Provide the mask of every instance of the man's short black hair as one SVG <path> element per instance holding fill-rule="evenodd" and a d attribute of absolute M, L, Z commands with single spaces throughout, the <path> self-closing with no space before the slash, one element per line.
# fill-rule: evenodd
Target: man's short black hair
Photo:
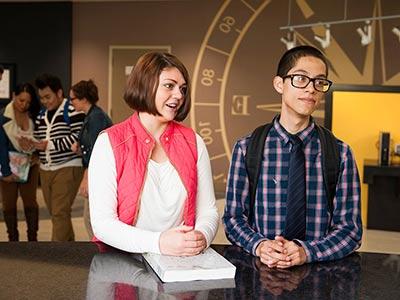
<path fill-rule="evenodd" d="M 296 64 L 298 60 L 302 57 L 310 56 L 318 58 L 325 64 L 326 70 L 326 76 L 328 76 L 328 68 L 329 64 L 328 61 L 322 52 L 316 48 L 312 46 L 306 45 L 301 45 L 303 46 L 298 46 L 291 49 L 285 52 L 279 62 L 276 75 L 280 77 L 286 76 L 290 69 L 292 69 Z"/>
<path fill-rule="evenodd" d="M 45 73 L 36 78 L 35 83 L 36 87 L 39 89 L 43 89 L 47 87 L 48 87 L 55 93 L 57 93 L 60 89 L 63 91 L 61 80 L 57 77 L 53 75 Z"/>

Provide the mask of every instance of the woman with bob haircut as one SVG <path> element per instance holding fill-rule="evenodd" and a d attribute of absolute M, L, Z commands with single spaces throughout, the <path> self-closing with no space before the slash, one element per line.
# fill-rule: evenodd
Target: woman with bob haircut
<path fill-rule="evenodd" d="M 184 65 L 172 54 L 152 52 L 143 55 L 139 60 L 129 76 L 124 96 L 126 103 L 136 112 L 126 120 L 107 129 L 99 135 L 93 150 L 89 166 L 89 198 L 91 221 L 95 237 L 102 242 L 125 251 L 137 253 L 153 252 L 167 255 L 184 256 L 196 255 L 209 246 L 216 233 L 218 225 L 218 216 L 215 200 L 209 156 L 203 140 L 191 129 L 179 123 L 186 118 L 191 106 L 189 75 Z"/>

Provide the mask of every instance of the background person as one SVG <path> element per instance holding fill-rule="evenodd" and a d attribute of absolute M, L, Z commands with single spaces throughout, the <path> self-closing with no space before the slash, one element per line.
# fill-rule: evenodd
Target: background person
<path fill-rule="evenodd" d="M 113 126 L 99 135 L 93 150 L 89 166 L 89 197 L 91 221 L 95 236 L 101 241 L 112 246 L 126 251 L 140 253 L 147 252 L 160 253 L 168 255 L 196 255 L 209 246 L 215 235 L 218 225 L 218 216 L 215 200 L 209 156 L 203 140 L 193 130 L 177 123 L 185 119 L 191 107 L 189 74 L 183 64 L 172 54 L 151 52 L 144 55 L 139 59 L 128 79 L 124 99 L 136 112 L 124 122 Z"/>
<path fill-rule="evenodd" d="M 34 127 L 34 121 L 40 109 L 40 104 L 34 88 L 30 83 L 22 83 L 17 86 L 13 94 L 13 99 L 0 113 L 0 163 L 2 176 L 1 181 L 2 206 L 4 218 L 7 229 L 8 237 L 10 241 L 19 241 L 17 213 L 17 205 L 18 195 L 22 198 L 27 226 L 27 237 L 28 241 L 37 241 L 38 221 L 38 205 L 36 199 L 39 169 L 37 156 L 34 155 L 20 143 L 20 139 L 21 135 L 29 137 L 33 137 Z M 11 171 L 9 156 L 9 151 L 15 151 L 29 155 L 31 162 L 27 182 L 17 182 L 21 179 Z"/>
<path fill-rule="evenodd" d="M 63 96 L 63 91 L 60 79 L 54 75 L 46 74 L 42 74 L 34 81 L 37 87 L 41 102 L 45 109 L 41 111 L 36 119 L 34 136 L 37 140 L 28 140 L 34 148 L 39 151 L 40 163 L 40 178 L 41 186 L 45 202 L 51 216 L 52 224 L 52 241 L 74 241 L 74 233 L 71 220 L 71 208 L 77 193 L 83 174 L 81 158 L 71 150 L 71 145 L 78 141 L 78 136 L 85 116 L 84 113 L 76 112 L 74 108 Z"/>
<path fill-rule="evenodd" d="M 81 155 L 84 172 L 82 180 L 79 189 L 79 194 L 88 199 L 88 173 L 87 169 L 89 164 L 91 153 L 98 135 L 101 131 L 111 126 L 112 122 L 106 113 L 98 106 L 96 104 L 99 99 L 98 94 L 98 89 L 92 80 L 82 80 L 71 87 L 69 95 L 71 103 L 74 107 L 76 111 L 80 111 L 84 112 L 86 116 L 79 134 L 78 141 L 72 145 L 72 151 Z M 88 200 L 84 201 L 84 211 L 83 215 L 84 219 L 84 223 L 90 239 L 93 239 L 93 232 L 90 224 L 90 220 Z"/>

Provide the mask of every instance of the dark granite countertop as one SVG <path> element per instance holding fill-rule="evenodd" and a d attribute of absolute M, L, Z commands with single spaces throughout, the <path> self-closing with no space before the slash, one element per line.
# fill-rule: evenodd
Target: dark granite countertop
<path fill-rule="evenodd" d="M 164 284 L 157 280 L 134 255 L 111 249 L 101 253 L 95 243 L 85 242 L 45 242 L 33 243 L 23 242 L 15 243 L 1 242 L 0 247 L 0 299 L 386 299 L 400 299 L 400 255 L 365 253 L 357 253 L 344 259 L 332 262 L 310 264 L 282 271 L 269 269 L 260 265 L 258 260 L 233 246 L 212 246 L 237 267 L 235 281 L 212 281 L 189 283 L 170 283 Z"/>

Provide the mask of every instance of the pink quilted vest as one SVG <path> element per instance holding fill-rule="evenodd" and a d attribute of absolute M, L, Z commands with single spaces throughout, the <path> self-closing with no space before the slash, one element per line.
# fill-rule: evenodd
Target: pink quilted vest
<path fill-rule="evenodd" d="M 111 127 L 106 130 L 108 134 L 115 158 L 117 178 L 117 197 L 118 205 L 117 210 L 119 219 L 123 222 L 130 225 L 134 225 L 137 220 L 138 212 L 140 208 L 140 198 L 144 182 L 148 164 L 155 142 L 153 138 L 142 125 L 138 117 L 137 112 L 134 115 L 121 123 Z M 183 217 L 185 225 L 191 226 L 195 225 L 197 185 L 197 152 L 196 137 L 193 130 L 175 122 L 170 122 L 160 138 L 160 142 L 170 161 L 177 171 L 186 189 L 187 193 Z"/>

